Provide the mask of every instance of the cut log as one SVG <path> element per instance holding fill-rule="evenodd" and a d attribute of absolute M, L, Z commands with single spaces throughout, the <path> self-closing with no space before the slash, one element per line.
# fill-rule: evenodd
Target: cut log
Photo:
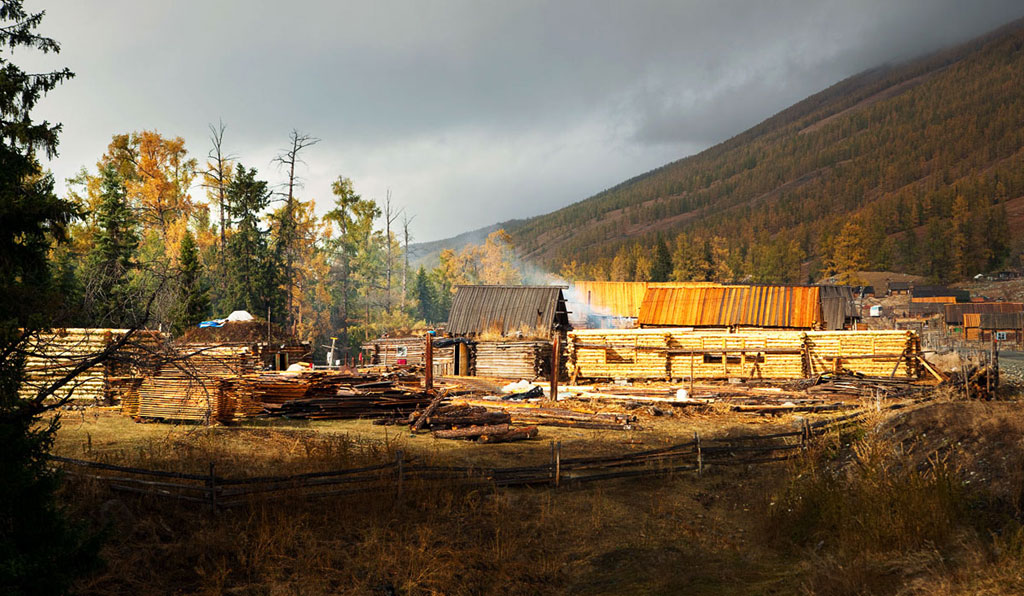
<path fill-rule="evenodd" d="M 495 424 L 497 425 L 473 426 L 464 428 L 445 430 L 436 430 L 432 433 L 435 438 L 444 439 L 467 439 L 476 438 L 485 435 L 502 435 L 508 433 L 512 428 L 507 424 Z"/>
<path fill-rule="evenodd" d="M 505 433 L 500 434 L 484 435 L 480 436 L 477 442 L 486 443 L 492 443 L 509 442 L 521 440 L 526 440 L 537 436 L 539 430 L 534 426 L 530 426 L 516 429 L 512 429 Z"/>

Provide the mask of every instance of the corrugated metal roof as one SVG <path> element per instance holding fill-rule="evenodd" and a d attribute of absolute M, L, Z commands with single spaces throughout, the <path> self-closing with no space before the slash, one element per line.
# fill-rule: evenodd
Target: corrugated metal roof
<path fill-rule="evenodd" d="M 1024 303 L 1006 302 L 993 302 L 989 303 L 966 303 L 948 304 L 944 305 L 945 320 L 947 325 L 963 325 L 963 313 L 988 313 L 1003 312 L 1003 313 L 1024 311 Z"/>
<path fill-rule="evenodd" d="M 571 305 L 570 310 L 574 312 L 581 311 L 588 311 L 593 314 L 629 318 L 638 318 L 645 293 L 649 287 L 714 287 L 722 285 L 712 282 L 634 282 L 612 281 L 577 281 L 572 283 L 566 294 L 568 300 Z"/>
<path fill-rule="evenodd" d="M 458 286 L 453 300 L 446 331 L 452 335 L 464 335 L 488 333 L 498 333 L 505 335 L 521 331 L 535 337 L 550 337 L 552 329 L 569 329 L 565 300 L 560 286 L 507 286 L 489 285 L 467 286 Z"/>
<path fill-rule="evenodd" d="M 812 329 L 823 322 L 821 303 L 821 289 L 816 286 L 724 286 L 720 287 L 677 288 L 649 288 L 642 304 L 638 323 L 642 326 L 718 327 L 729 326 L 750 326 Z"/>

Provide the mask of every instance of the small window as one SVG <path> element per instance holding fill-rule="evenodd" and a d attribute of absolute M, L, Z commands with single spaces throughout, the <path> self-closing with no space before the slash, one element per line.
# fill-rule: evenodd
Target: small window
<path fill-rule="evenodd" d="M 407 346 L 397 346 L 396 348 L 396 352 L 398 357 L 407 357 L 408 353 L 408 351 Z"/>

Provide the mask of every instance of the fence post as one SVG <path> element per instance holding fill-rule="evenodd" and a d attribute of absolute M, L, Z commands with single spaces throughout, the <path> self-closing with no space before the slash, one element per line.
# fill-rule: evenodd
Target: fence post
<path fill-rule="evenodd" d="M 551 439 L 550 444 L 550 482 L 552 486 L 555 486 L 555 478 L 556 466 L 555 455 L 556 457 L 555 448 L 555 441 Z"/>
<path fill-rule="evenodd" d="M 404 473 L 404 454 L 403 450 L 399 449 L 396 452 L 396 465 L 397 487 L 397 495 L 400 499 L 403 493 Z"/>
<path fill-rule="evenodd" d="M 560 471 L 561 449 L 561 441 L 557 441 L 555 445 L 556 445 L 555 461 L 555 485 L 557 488 L 560 484 Z"/>
<path fill-rule="evenodd" d="M 695 429 L 694 434 L 694 439 L 696 448 L 697 458 L 698 472 L 698 476 L 701 477 L 703 470 L 703 463 L 702 450 L 700 438 L 698 433 Z"/>
<path fill-rule="evenodd" d="M 211 510 L 216 512 L 217 506 L 217 493 L 215 469 L 215 464 L 212 462 L 209 463 L 209 478 L 207 483 L 209 488 Z"/>

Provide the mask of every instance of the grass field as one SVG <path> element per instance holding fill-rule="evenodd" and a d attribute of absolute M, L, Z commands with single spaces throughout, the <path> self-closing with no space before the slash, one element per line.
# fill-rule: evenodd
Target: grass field
<path fill-rule="evenodd" d="M 1014 405 L 947 403 L 917 414 L 901 413 L 902 425 L 879 420 L 845 435 L 826 438 L 794 461 L 766 466 L 710 469 L 700 478 L 688 473 L 666 478 L 610 481 L 578 488 L 486 489 L 411 483 L 400 496 L 385 486 L 379 494 L 318 499 L 283 498 L 213 513 L 206 508 L 119 494 L 89 481 L 70 481 L 63 497 L 74 512 L 110 532 L 103 552 L 107 569 L 78 585 L 79 593 L 339 594 L 1014 594 L 1024 585 L 1024 541 L 1017 521 L 1022 482 L 1012 478 L 998 495 L 972 485 L 960 462 L 978 462 L 979 444 L 953 432 L 972 453 L 965 459 L 940 442 L 916 441 L 908 453 L 909 438 L 958 421 L 1004 433 L 1003 455 L 1024 454 L 1019 441 L 1024 425 Z M 58 454 L 161 469 L 205 472 L 212 461 L 220 474 L 240 476 L 330 469 L 391 460 L 397 448 L 424 462 L 508 465 L 547 462 L 552 438 L 562 441 L 565 456 L 647 449 L 688 439 L 692 434 L 792 428 L 790 419 L 767 423 L 699 415 L 643 420 L 646 430 L 626 433 L 542 428 L 542 439 L 525 443 L 485 445 L 409 436 L 407 428 L 374 426 L 365 420 L 224 427 L 135 423 L 112 412 L 89 411 L 65 416 L 56 447 Z M 945 454 L 940 462 L 924 452 Z"/>

